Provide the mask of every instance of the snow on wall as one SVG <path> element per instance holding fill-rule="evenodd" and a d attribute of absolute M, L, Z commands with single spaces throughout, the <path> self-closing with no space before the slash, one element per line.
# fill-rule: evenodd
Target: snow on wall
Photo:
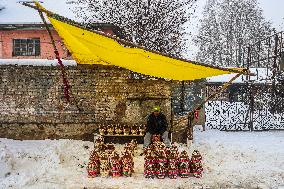
<path fill-rule="evenodd" d="M 57 60 L 56 59 L 52 60 L 44 59 L 0 59 L 0 66 L 3 65 L 24 65 L 41 66 L 57 66 L 59 65 Z M 77 64 L 75 60 L 62 60 L 63 64 L 66 66 L 76 66 Z"/>

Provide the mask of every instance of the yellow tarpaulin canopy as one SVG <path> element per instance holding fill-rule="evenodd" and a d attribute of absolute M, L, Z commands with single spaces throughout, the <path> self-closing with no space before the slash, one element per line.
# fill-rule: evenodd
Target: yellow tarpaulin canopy
<path fill-rule="evenodd" d="M 174 58 L 147 50 L 140 48 L 127 47 L 121 44 L 116 40 L 110 37 L 102 35 L 96 32 L 89 31 L 64 22 L 49 15 L 49 20 L 64 42 L 64 43 L 78 64 L 94 64 L 113 65 L 131 70 L 132 71 L 151 76 L 176 80 L 194 80 L 218 75 L 234 73 L 239 73 L 241 70 L 225 69 L 206 65 L 189 61 Z"/>

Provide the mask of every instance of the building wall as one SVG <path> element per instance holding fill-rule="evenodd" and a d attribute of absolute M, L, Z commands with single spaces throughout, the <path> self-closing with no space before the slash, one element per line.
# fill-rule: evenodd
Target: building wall
<path fill-rule="evenodd" d="M 3 35 L 0 33 L 0 58 L 2 58 L 3 57 Z M 1 31 L 0 31 L 1 32 Z"/>
<path fill-rule="evenodd" d="M 53 47 L 50 40 L 49 36 L 46 30 L 44 29 L 34 29 L 32 30 L 10 30 L 0 31 L 1 40 L 2 46 L 2 56 L 0 56 L 0 58 L 7 59 L 17 58 L 18 59 L 35 59 L 33 58 L 40 59 L 54 59 L 55 57 Z M 27 38 L 40 38 L 40 47 L 41 51 L 40 56 L 14 56 L 12 55 L 13 49 L 13 39 L 25 39 Z M 68 58 L 67 57 L 67 51 L 63 44 L 62 44 L 61 40 L 56 32 L 53 29 L 52 33 L 56 42 L 56 45 L 61 57 L 64 59 Z"/>
<path fill-rule="evenodd" d="M 84 66 L 78 66 L 66 67 L 66 72 L 71 88 L 71 104 L 66 104 L 63 94 L 63 85 L 60 71 L 58 67 L 22 66 L 0 66 L 0 137 L 18 139 L 32 139 L 61 138 L 82 139 L 91 140 L 93 132 L 98 132 L 98 126 L 112 123 L 145 124 L 147 115 L 151 112 L 153 105 L 161 105 L 162 109 L 170 121 L 171 115 L 171 105 L 170 101 L 171 89 L 170 83 L 163 80 L 144 80 L 130 79 L 131 72 L 124 69 L 114 67 L 82 65 Z"/>

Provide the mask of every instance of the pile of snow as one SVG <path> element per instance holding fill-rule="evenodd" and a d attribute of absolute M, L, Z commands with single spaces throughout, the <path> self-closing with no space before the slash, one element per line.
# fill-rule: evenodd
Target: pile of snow
<path fill-rule="evenodd" d="M 59 65 L 57 60 L 55 59 L 51 60 L 49 59 L 0 59 L 0 66 L 3 65 L 20 65 L 18 66 L 24 65 L 41 66 L 57 66 Z M 76 66 L 77 64 L 75 60 L 63 60 L 62 58 L 62 61 L 63 65 L 68 66 Z"/>
<path fill-rule="evenodd" d="M 13 155 L 9 150 L 5 144 L 1 143 L 1 140 L 0 143 L 0 174 L 0 179 L 5 177 L 9 175 L 11 172 L 13 168 L 14 162 L 15 164 L 14 160 Z"/>
<path fill-rule="evenodd" d="M 66 140 L 21 141 L 17 141 L 8 139 L 0 139 L 0 147 L 1 157 L 6 157 L 12 160 L 1 160 L 0 170 L 4 170 L 2 162 L 7 162 L 3 165 L 8 167 L 9 174 L 0 178 L 0 188 L 94 188 L 98 189 L 103 188 L 121 188 L 125 189 L 140 188 L 187 188 L 191 189 L 212 188 L 239 188 L 279 189 L 284 186 L 284 132 L 223 132 L 215 130 L 209 130 L 202 133 L 198 128 L 195 132 L 195 138 L 193 143 L 190 148 L 180 144 L 180 149 L 187 149 L 190 153 L 195 149 L 199 150 L 203 156 L 204 172 L 203 177 L 199 179 L 191 177 L 184 179 L 180 178 L 173 180 L 168 178 L 164 179 L 145 179 L 143 175 L 143 156 L 136 155 L 135 160 L 135 172 L 132 178 L 88 178 L 86 171 L 85 166 L 88 161 L 89 154 L 93 147 L 93 143 L 84 141 Z M 143 146 L 139 146 L 137 154 L 141 152 Z M 119 149 L 123 148 L 120 144 L 115 146 Z"/>

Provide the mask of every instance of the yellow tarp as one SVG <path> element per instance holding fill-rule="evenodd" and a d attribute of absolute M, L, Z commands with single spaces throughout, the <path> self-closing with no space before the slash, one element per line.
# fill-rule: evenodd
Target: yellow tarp
<path fill-rule="evenodd" d="M 235 72 L 234 70 L 221 69 L 217 67 L 209 67 L 205 65 L 198 65 L 191 62 L 176 59 L 165 56 L 142 49 L 126 47 L 122 45 L 113 39 L 94 32 L 88 31 L 83 29 L 49 17 L 50 21 L 64 42 L 64 43 L 78 64 L 94 64 L 113 65 L 128 69 L 132 71 L 152 76 L 176 80 L 194 80 L 223 74 L 227 74 Z"/>

